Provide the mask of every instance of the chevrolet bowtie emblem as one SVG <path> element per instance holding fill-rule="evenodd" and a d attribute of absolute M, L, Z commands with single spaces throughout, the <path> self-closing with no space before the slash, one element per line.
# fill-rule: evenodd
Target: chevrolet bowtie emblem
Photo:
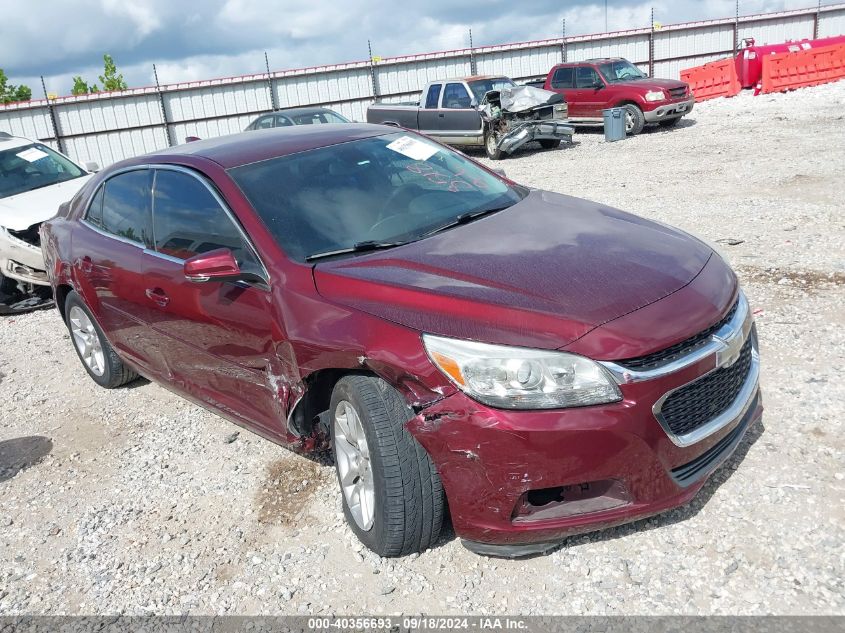
<path fill-rule="evenodd" d="M 717 353 L 717 367 L 730 367 L 738 360 L 745 341 L 741 329 L 737 335 L 729 338 L 722 338 L 715 336 L 713 337 L 726 347 Z"/>

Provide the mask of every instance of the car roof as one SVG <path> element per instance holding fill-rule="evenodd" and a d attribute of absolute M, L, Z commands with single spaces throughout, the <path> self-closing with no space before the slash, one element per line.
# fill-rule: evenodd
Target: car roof
<path fill-rule="evenodd" d="M 398 132 L 397 127 L 360 123 L 293 126 L 250 131 L 182 144 L 134 158 L 117 165 L 147 164 L 155 162 L 180 163 L 182 157 L 196 157 L 214 161 L 226 169 L 318 148 L 376 136 Z"/>
<path fill-rule="evenodd" d="M 0 151 L 21 147 L 32 144 L 35 141 L 22 137 L 18 137 L 4 132 L 0 132 Z"/>
<path fill-rule="evenodd" d="M 504 75 L 478 75 L 472 76 L 455 77 L 437 80 L 429 83 L 463 82 L 465 82 L 481 80 L 501 79 L 508 78 Z"/>
<path fill-rule="evenodd" d="M 322 112 L 335 112 L 328 108 L 316 106 L 318 107 L 302 107 L 282 109 L 262 115 L 262 117 L 267 116 L 280 114 L 297 115 L 308 114 Z"/>
<path fill-rule="evenodd" d="M 611 62 L 618 61 L 628 61 L 624 58 L 620 57 L 607 57 L 603 58 L 591 58 L 575 62 L 566 62 L 555 65 L 558 66 L 574 66 L 582 64 L 591 64 Z"/>

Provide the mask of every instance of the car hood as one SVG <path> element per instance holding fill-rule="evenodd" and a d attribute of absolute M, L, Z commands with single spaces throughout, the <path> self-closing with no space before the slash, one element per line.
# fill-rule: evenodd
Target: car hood
<path fill-rule="evenodd" d="M 24 230 L 36 223 L 42 222 L 55 216 L 60 205 L 73 197 L 77 192 L 92 176 L 87 174 L 78 178 L 48 186 L 28 191 L 5 198 L 0 198 L 0 226 L 14 230 Z"/>
<path fill-rule="evenodd" d="M 596 203 L 568 196 L 533 190 L 524 200 L 506 210 L 405 246 L 351 258 L 321 262 L 313 268 L 317 291 L 327 299 L 424 332 L 493 343 L 553 349 L 563 347 L 598 326 L 664 298 L 690 283 L 702 269 L 712 254 L 711 248 L 681 231 Z"/>

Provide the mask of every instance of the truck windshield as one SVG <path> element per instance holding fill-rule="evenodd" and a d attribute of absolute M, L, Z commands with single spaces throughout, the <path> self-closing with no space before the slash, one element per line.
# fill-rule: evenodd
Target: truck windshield
<path fill-rule="evenodd" d="M 233 168 L 229 172 L 273 236 L 291 258 L 298 261 L 324 254 L 351 249 L 364 243 L 397 245 L 420 239 L 437 230 L 451 228 L 451 222 L 477 214 L 506 208 L 521 200 L 528 193 L 520 187 L 512 187 L 456 152 L 409 132 L 401 132 L 347 142 Z"/>
<path fill-rule="evenodd" d="M 28 191 L 41 188 L 83 176 L 86 172 L 67 159 L 46 146 L 38 143 L 34 143 L 0 152 L 0 198 L 8 197 Z"/>
<path fill-rule="evenodd" d="M 610 62 L 598 64 L 598 67 L 605 80 L 610 83 L 643 79 L 649 77 L 635 66 L 626 60 L 619 60 Z"/>
<path fill-rule="evenodd" d="M 486 93 L 492 90 L 498 91 L 506 87 L 511 87 L 516 85 L 512 80 L 506 77 L 493 78 L 474 80 L 467 82 L 473 93 L 477 102 L 480 103 Z"/>

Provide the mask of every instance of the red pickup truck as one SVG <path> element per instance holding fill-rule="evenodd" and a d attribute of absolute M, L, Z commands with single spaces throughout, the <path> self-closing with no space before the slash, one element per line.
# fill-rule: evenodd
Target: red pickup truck
<path fill-rule="evenodd" d="M 687 83 L 676 80 L 650 78 L 634 65 L 623 58 L 604 58 L 559 64 L 552 68 L 545 80 L 543 88 L 562 94 L 568 104 L 569 123 L 603 124 L 602 110 L 614 107 L 626 107 L 626 130 L 629 135 L 639 134 L 647 123 L 657 123 L 665 127 L 673 127 L 681 118 L 692 111 L 695 101 Z"/>

